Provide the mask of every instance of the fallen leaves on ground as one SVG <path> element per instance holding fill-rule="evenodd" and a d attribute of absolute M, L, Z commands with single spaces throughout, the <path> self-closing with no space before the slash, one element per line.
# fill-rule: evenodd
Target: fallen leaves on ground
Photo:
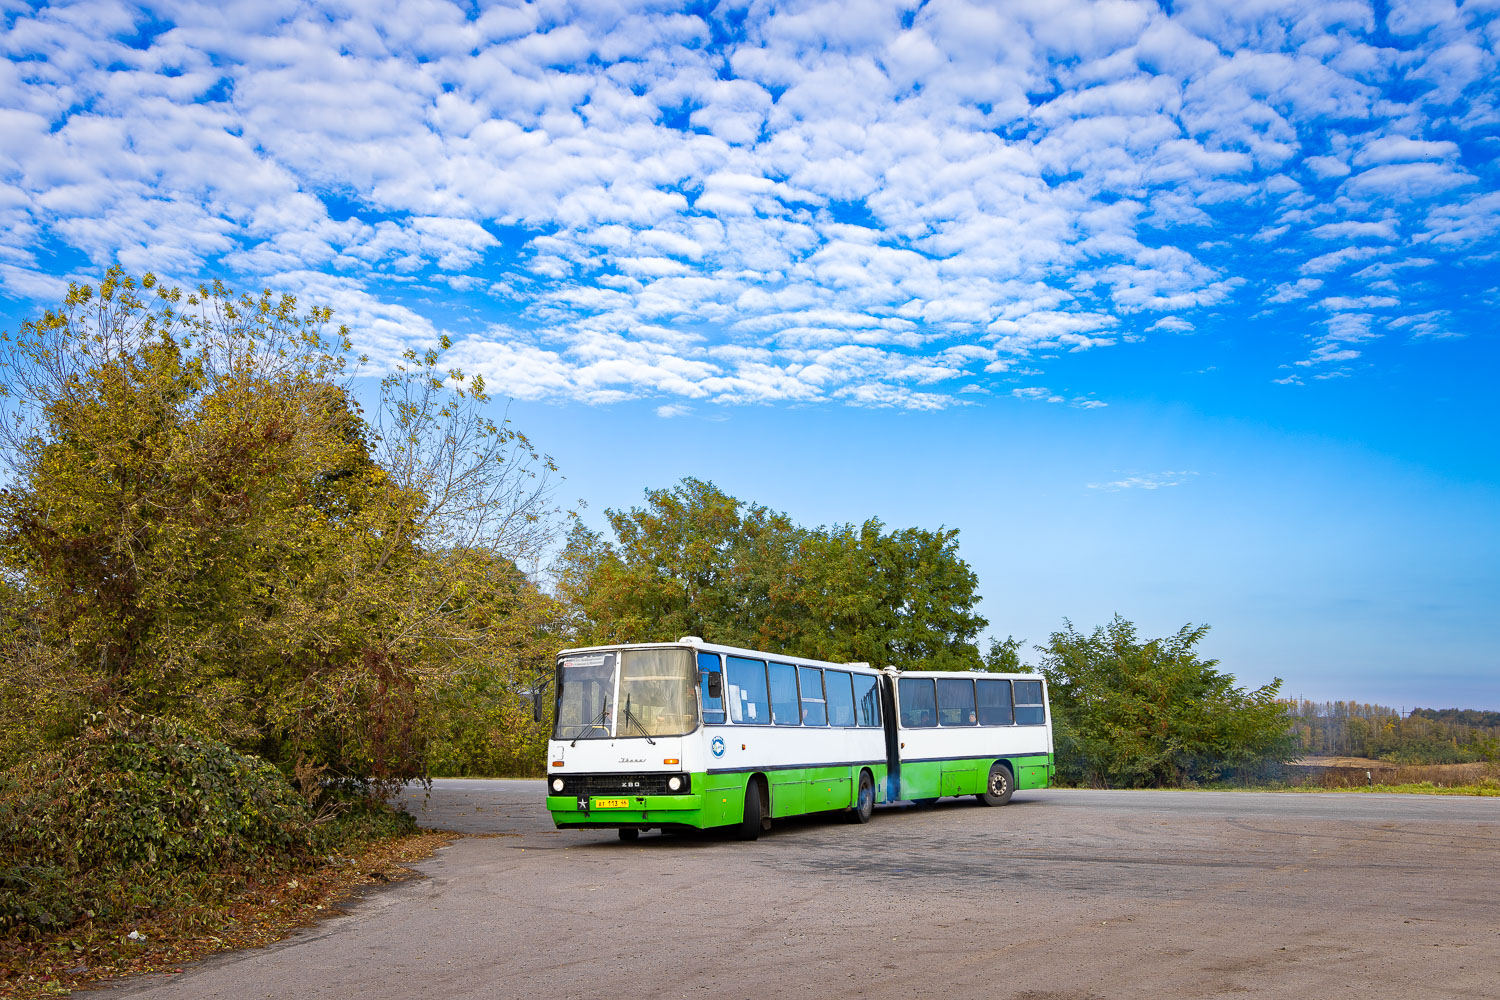
<path fill-rule="evenodd" d="M 223 899 L 124 924 L 101 926 L 85 923 L 46 941 L 28 942 L 0 939 L 0 997 L 30 998 L 65 995 L 91 982 L 144 973 L 179 973 L 184 964 L 226 949 L 261 947 L 285 937 L 295 929 L 344 912 L 338 907 L 367 888 L 402 881 L 416 874 L 406 865 L 426 858 L 456 838 L 454 834 L 426 831 L 409 836 L 372 843 L 347 856 L 330 856 L 316 870 L 289 870 L 278 877 L 248 882 L 225 893 Z"/>

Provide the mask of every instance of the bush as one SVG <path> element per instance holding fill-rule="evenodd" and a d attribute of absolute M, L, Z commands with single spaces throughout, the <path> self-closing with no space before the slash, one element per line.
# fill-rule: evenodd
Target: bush
<path fill-rule="evenodd" d="M 324 838 L 315 836 L 312 811 L 279 771 L 266 762 L 211 742 L 172 721 L 125 714 L 97 721 L 69 745 L 0 772 L 0 931 L 30 936 L 60 931 L 85 920 L 111 922 L 149 913 L 204 892 L 230 888 L 260 869 L 310 860 Z"/>
<path fill-rule="evenodd" d="M 1042 668 L 1049 680 L 1059 783 L 1109 787 L 1172 787 L 1221 780 L 1233 773 L 1270 773 L 1295 755 L 1287 714 L 1276 698 L 1280 680 L 1251 691 L 1235 686 L 1233 676 L 1217 670 L 1218 661 L 1200 659 L 1194 650 L 1209 628 L 1187 625 L 1170 637 L 1141 641 L 1134 624 L 1118 616 L 1086 636 L 1065 621 L 1066 630 L 1052 634 Z"/>

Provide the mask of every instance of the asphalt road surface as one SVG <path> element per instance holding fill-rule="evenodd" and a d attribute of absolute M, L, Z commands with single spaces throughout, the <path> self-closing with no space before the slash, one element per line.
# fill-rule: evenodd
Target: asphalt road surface
<path fill-rule="evenodd" d="M 755 844 L 714 836 L 647 835 L 630 845 L 612 833 L 552 831 L 540 782 L 451 780 L 410 802 L 424 825 L 492 836 L 461 839 L 419 867 L 424 876 L 375 893 L 349 910 L 268 948 L 218 956 L 175 976 L 138 979 L 103 992 L 127 998 L 422 998 L 773 997 L 977 997 L 1023 1000 L 1220 997 L 1500 997 L 1500 798 L 1254 793 L 1024 791 L 1003 809 L 950 799 L 925 812 L 906 805 L 879 807 L 868 826 L 847 825 L 834 816 L 782 822 Z"/>

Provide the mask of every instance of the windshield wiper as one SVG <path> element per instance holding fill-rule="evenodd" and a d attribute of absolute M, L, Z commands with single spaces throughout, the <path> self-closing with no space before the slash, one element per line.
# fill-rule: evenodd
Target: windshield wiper
<path fill-rule="evenodd" d="M 634 725 L 635 727 L 650 745 L 655 745 L 655 741 L 642 722 L 635 717 L 631 711 L 630 706 L 630 695 L 627 693 L 627 699 L 624 707 L 623 716 L 627 725 Z"/>
<path fill-rule="evenodd" d="M 575 746 L 578 741 L 585 734 L 591 731 L 595 728 L 609 728 L 601 725 L 607 716 L 609 709 L 607 701 L 601 708 L 594 718 L 582 728 L 581 732 L 571 741 L 570 747 Z"/>

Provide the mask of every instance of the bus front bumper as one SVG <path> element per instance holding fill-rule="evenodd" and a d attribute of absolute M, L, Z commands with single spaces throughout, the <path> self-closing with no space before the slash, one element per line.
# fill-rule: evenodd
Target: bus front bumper
<path fill-rule="evenodd" d="M 676 795 L 608 796 L 583 797 L 566 795 L 546 797 L 547 806 L 558 828 L 607 828 L 676 825 L 701 827 L 703 798 L 700 794 Z"/>

